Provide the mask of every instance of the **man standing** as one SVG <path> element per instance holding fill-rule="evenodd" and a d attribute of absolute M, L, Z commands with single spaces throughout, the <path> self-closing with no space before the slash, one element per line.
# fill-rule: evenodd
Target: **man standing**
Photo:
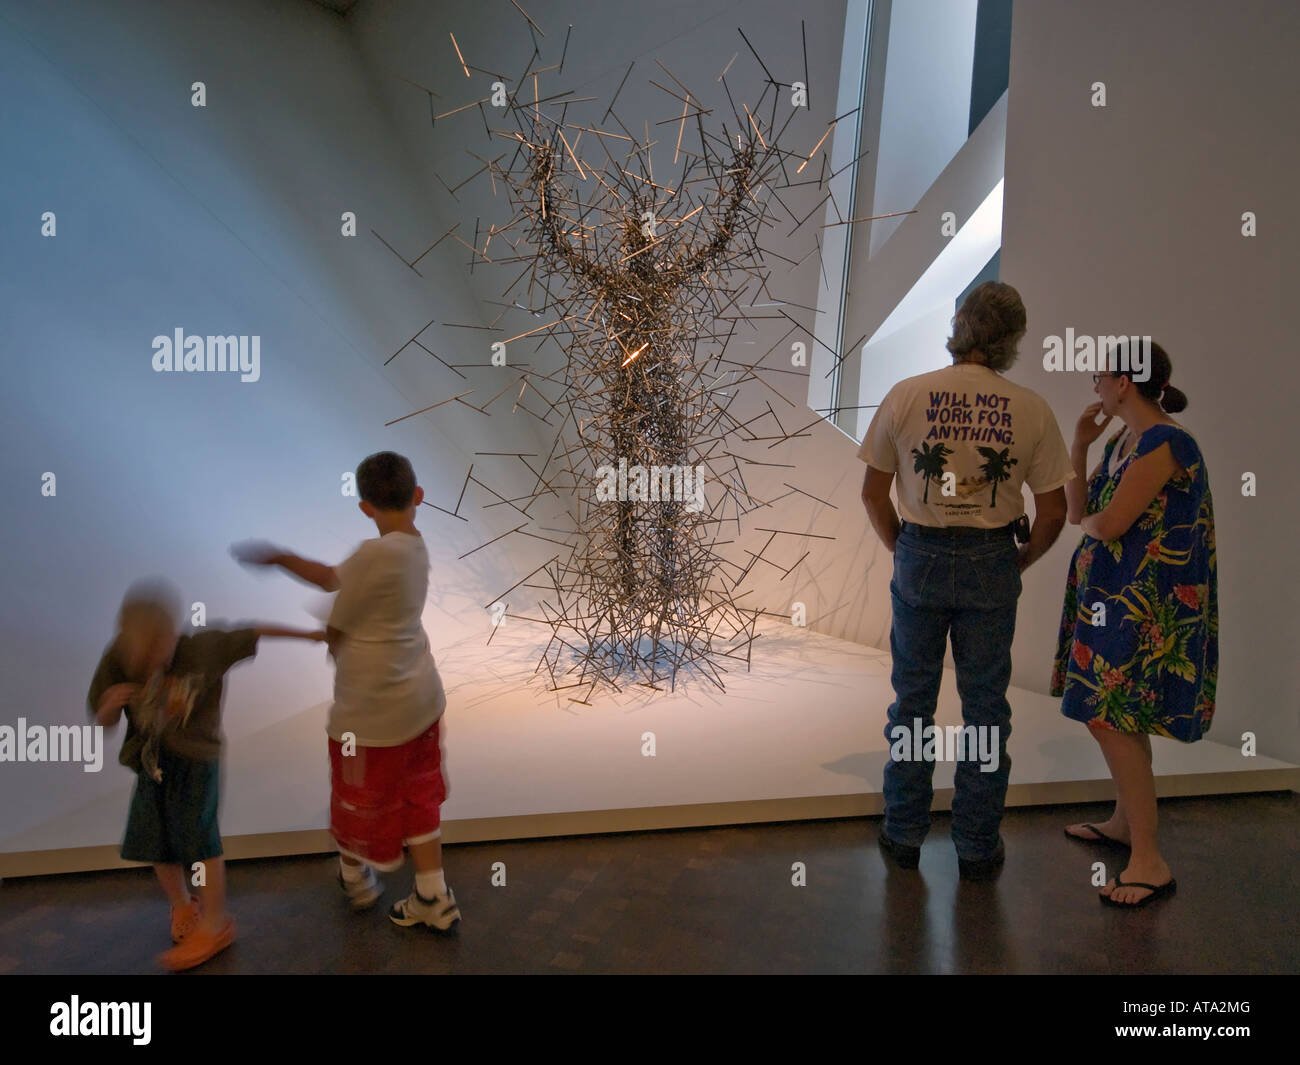
<path fill-rule="evenodd" d="M 963 879 L 985 879 L 997 874 L 1006 853 L 999 832 L 1010 768 L 1005 745 L 1010 731 L 1010 706 L 1006 699 L 1022 571 L 1048 551 L 1067 518 L 1064 485 L 1073 475 L 1069 452 L 1048 404 L 1038 394 L 1000 377 L 1013 363 L 1026 328 L 1026 312 L 1017 290 L 1006 284 L 988 281 L 973 289 L 956 315 L 947 348 L 954 358 L 951 367 L 905 379 L 888 391 L 868 429 L 858 455 L 868 466 L 861 495 L 873 528 L 894 557 L 891 634 L 893 701 L 885 730 L 892 751 L 884 773 L 885 818 L 878 838 L 883 851 L 903 868 L 915 869 L 930 822 L 934 760 L 911 758 L 931 737 L 947 642 L 950 634 L 967 741 L 955 769 L 952 834 Z M 975 755 L 981 746 L 971 728 L 990 731 L 998 753 L 996 768 L 986 772 Z M 1016 527 L 1025 528 L 1022 482 L 1034 493 L 1035 516 L 1025 544 L 1017 547 Z M 889 497 L 896 476 L 901 521 Z"/>

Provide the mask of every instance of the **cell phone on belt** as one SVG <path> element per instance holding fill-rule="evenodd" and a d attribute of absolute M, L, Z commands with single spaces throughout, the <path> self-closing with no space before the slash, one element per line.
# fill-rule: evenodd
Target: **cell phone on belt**
<path fill-rule="evenodd" d="M 1029 541 L 1031 533 L 1029 520 L 1027 516 L 1023 514 L 1014 522 L 1014 533 L 1016 541 L 1021 544 L 1025 544 Z"/>

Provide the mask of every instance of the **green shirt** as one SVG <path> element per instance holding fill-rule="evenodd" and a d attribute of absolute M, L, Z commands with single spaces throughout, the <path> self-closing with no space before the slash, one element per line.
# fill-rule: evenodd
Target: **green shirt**
<path fill-rule="evenodd" d="M 255 655 L 258 637 L 256 629 L 247 628 L 232 631 L 208 630 L 179 637 L 173 658 L 165 673 L 165 681 L 172 686 L 178 686 L 189 707 L 189 712 L 182 718 L 168 720 L 163 728 L 161 743 L 166 751 L 197 761 L 217 761 L 221 753 L 220 707 L 224 675 L 237 662 Z M 132 682 L 120 665 L 116 638 L 104 652 L 93 677 L 88 695 L 90 716 L 95 717 L 100 698 L 107 689 L 115 684 Z M 141 768 L 141 753 L 145 745 L 144 722 L 137 720 L 130 703 L 126 705 L 127 730 L 118 762 L 138 772 Z"/>

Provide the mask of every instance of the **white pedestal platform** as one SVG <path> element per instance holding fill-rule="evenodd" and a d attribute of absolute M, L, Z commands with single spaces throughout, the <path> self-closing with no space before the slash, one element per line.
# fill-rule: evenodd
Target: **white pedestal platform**
<path fill-rule="evenodd" d="M 696 675 L 669 694 L 634 686 L 621 693 L 595 693 L 589 706 L 574 702 L 587 688 L 550 693 L 545 675 L 534 675 L 541 627 L 511 619 L 486 644 L 480 639 L 438 651 L 449 700 L 444 729 L 449 798 L 442 809 L 446 842 L 879 814 L 882 769 L 889 752 L 883 726 L 891 695 L 888 654 L 808 631 L 779 626 L 755 642 L 751 671 L 738 662 L 725 678 L 726 692 Z M 330 851 L 324 705 L 315 705 L 259 731 L 230 739 L 221 819 L 229 858 Z M 1012 688 L 1011 781 L 1008 806 L 1113 799 L 1113 787 L 1097 746 L 1083 726 L 1060 715 L 1058 699 Z M 123 772 L 120 793 L 0 843 L 0 876 L 115 867 L 131 779 Z M 1243 757 L 1237 746 L 1206 740 L 1188 745 L 1156 738 L 1152 748 L 1161 796 L 1263 791 L 1297 786 L 1296 766 L 1264 757 Z M 953 673 L 944 676 L 936 720 L 939 725 L 961 723 Z M 950 805 L 953 762 L 938 762 L 935 773 L 936 809 Z M 643 755 L 646 733 L 653 733 L 654 756 Z M 50 849 L 49 838 L 84 844 Z"/>

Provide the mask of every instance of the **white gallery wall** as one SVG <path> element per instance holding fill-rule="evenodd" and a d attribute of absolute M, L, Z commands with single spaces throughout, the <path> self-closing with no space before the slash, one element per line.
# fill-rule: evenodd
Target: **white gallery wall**
<path fill-rule="evenodd" d="M 1300 573 L 1293 539 L 1300 512 L 1289 442 L 1297 384 L 1293 319 L 1300 212 L 1295 192 L 1300 160 L 1292 55 L 1300 33 L 1300 6 L 1270 0 L 1158 2 L 1107 0 L 1083 5 L 1054 1 L 1016 4 L 1013 21 L 1001 278 L 1019 288 L 1028 310 L 1028 331 L 1014 378 L 1048 398 L 1068 439 L 1084 406 L 1096 398 L 1088 375 L 1043 372 L 1043 337 L 1055 334 L 1149 334 L 1168 351 L 1190 407 L 1176 418 L 1195 435 L 1205 456 L 1215 503 L 1220 587 L 1221 667 L 1213 740 L 1238 744 L 1243 731 L 1256 733 L 1260 753 L 1300 761 L 1300 681 L 1292 665 L 1300 635 L 1294 591 Z M 1027 574 L 1014 656 L 1013 684 L 1045 691 L 1066 565 L 1076 541 L 1068 529 L 1057 549 Z M 1255 213 L 1258 236 L 1242 236 L 1243 212 Z M 1242 476 L 1256 474 L 1259 494 L 1243 498 Z M 1091 106 L 1095 82 L 1106 85 L 1106 107 Z"/>
<path fill-rule="evenodd" d="M 413 259 L 448 225 L 427 202 L 341 18 L 311 3 L 240 0 L 230 4 L 9 3 L 0 14 L 0 138 L 9 147 L 0 175 L 0 356 L 5 364 L 0 449 L 6 571 L 0 675 L 5 679 L 4 724 L 84 724 L 86 689 L 128 583 L 161 573 L 206 607 L 209 625 L 255 619 L 313 628 L 324 596 L 290 579 L 246 572 L 228 556 L 231 542 L 260 535 L 333 563 L 376 530 L 342 491 L 341 477 L 370 452 L 390 447 L 410 455 L 430 499 L 456 499 L 488 421 L 496 449 L 537 450 L 526 419 L 489 418 L 458 403 L 386 428 L 385 423 L 463 390 L 485 399 L 501 385 L 470 367 L 463 381 L 415 346 L 384 362 L 431 318 L 469 324 L 480 320 L 457 257 L 446 244 L 421 261 L 419 277 L 370 234 L 371 226 Z M 233 745 L 249 747 L 264 730 L 288 728 L 302 756 L 254 779 L 238 761 L 226 766 L 226 834 L 323 827 L 329 794 L 323 725 L 333 674 L 321 646 L 266 639 L 256 659 L 232 670 L 225 697 L 225 730 Z M 129 774 L 116 764 L 120 726 L 97 774 L 76 765 L 5 763 L 0 771 L 0 850 L 115 843 L 120 838 Z M 426 627 L 436 648 L 488 633 L 481 593 L 528 555 L 517 547 L 508 565 L 495 547 L 456 563 L 506 517 L 488 511 L 475 529 L 452 519 L 433 527 L 428 507 L 420 515 L 434 565 Z M 260 336 L 260 377 L 153 372 L 153 337 L 186 333 Z M 427 346 L 452 363 L 481 362 L 461 331 L 436 325 L 422 335 Z M 341 236 L 343 211 L 357 213 L 357 237 Z M 207 107 L 190 105 L 195 81 L 206 84 Z M 55 212 L 56 237 L 40 235 L 46 211 Z M 56 496 L 41 495 L 46 472 L 56 474 Z M 249 801 L 273 788 L 276 801 Z"/>

